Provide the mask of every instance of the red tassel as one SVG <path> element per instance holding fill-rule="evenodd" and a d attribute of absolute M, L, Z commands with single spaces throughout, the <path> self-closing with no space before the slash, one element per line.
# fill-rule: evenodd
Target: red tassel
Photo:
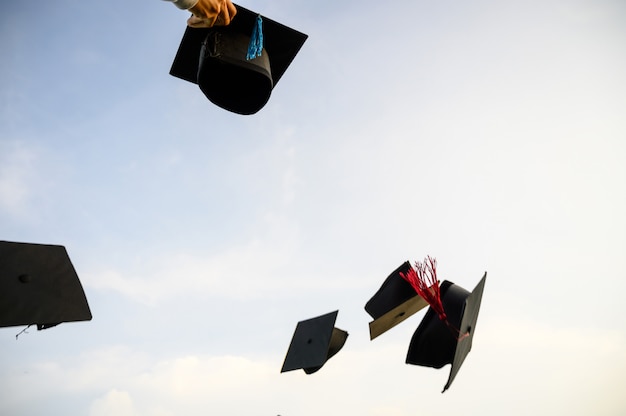
<path fill-rule="evenodd" d="M 411 268 L 406 274 L 400 273 L 403 278 L 410 283 L 419 295 L 427 301 L 430 306 L 438 315 L 439 319 L 447 323 L 447 317 L 444 310 L 441 299 L 440 288 L 436 273 L 436 260 L 428 255 L 423 263 L 419 262 L 415 262 L 415 269 Z"/>
<path fill-rule="evenodd" d="M 401 277 L 408 281 L 418 294 L 427 301 L 430 306 L 437 314 L 440 320 L 444 322 L 447 327 L 453 332 L 459 341 L 469 336 L 469 331 L 461 335 L 460 330 L 449 323 L 441 299 L 441 295 L 439 283 L 436 272 L 436 259 L 427 256 L 423 263 L 419 262 L 415 262 L 415 269 L 411 268 L 407 274 L 400 272 Z"/>

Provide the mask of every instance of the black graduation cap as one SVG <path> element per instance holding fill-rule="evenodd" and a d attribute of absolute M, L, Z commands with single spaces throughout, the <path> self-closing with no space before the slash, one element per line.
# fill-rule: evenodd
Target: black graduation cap
<path fill-rule="evenodd" d="M 300 321 L 297 325 L 280 373 L 298 369 L 303 369 L 306 374 L 311 374 L 317 371 L 333 356 L 343 347 L 348 336 L 347 332 L 334 327 L 338 312 L 338 310 L 330 313 L 306 320 Z"/>
<path fill-rule="evenodd" d="M 411 284 L 402 277 L 400 273 L 407 273 L 411 268 L 410 262 L 406 261 L 389 275 L 383 283 L 381 287 L 369 301 L 365 304 L 365 309 L 374 320 L 369 325 L 371 340 L 397 325 L 428 305 L 428 302 L 418 294 Z"/>
<path fill-rule="evenodd" d="M 81 284 L 64 246 L 0 241 L 0 327 L 27 325 L 36 325 L 38 330 L 49 328 L 64 322 L 92 320 L 92 316 Z"/>
<path fill-rule="evenodd" d="M 267 103 L 274 88 L 306 40 L 308 36 L 240 6 L 236 5 L 237 13 L 228 26 L 205 28 L 197 28 L 187 27 L 170 71 L 171 75 L 199 85 L 200 88 L 211 102 L 231 112 L 247 115 L 256 113 Z M 259 46 L 259 39 L 262 39 L 262 51 L 247 59 L 251 40 Z"/>
<path fill-rule="evenodd" d="M 486 278 L 486 272 L 480 281 L 471 293 L 459 286 L 446 280 L 440 285 L 441 295 L 441 301 L 447 318 L 447 322 L 442 321 L 431 306 L 412 337 L 406 359 L 406 364 L 411 364 L 436 368 L 440 368 L 447 364 L 452 364 L 449 378 L 442 392 L 449 388 L 471 348 Z"/>

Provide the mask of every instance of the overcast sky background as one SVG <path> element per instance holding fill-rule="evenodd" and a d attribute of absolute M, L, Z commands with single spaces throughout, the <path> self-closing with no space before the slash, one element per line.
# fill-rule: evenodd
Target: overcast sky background
<path fill-rule="evenodd" d="M 626 413 L 626 319 L 623 314 L 626 264 L 626 6 L 623 1 L 352 1 L 258 0 L 240 4 L 310 35 L 308 40 L 276 88 L 267 106 L 254 116 L 238 116 L 211 105 L 196 86 L 167 75 L 189 14 L 159 0 L 101 2 L 35 0 L 0 4 L 0 240 L 65 245 L 81 279 L 94 317 L 91 322 L 69 323 L 41 332 L 31 329 L 16 340 L 20 327 L 0 329 L 0 415 L 277 415 L 288 416 L 343 415 L 389 416 L 469 414 L 474 415 L 621 415 Z M 472 350 L 448 392 L 440 394 L 450 371 L 404 365 L 407 345 L 424 311 L 373 341 L 368 338 L 369 315 L 362 309 L 389 273 L 406 260 L 420 260 L 428 254 L 438 258 L 440 276 L 471 291 L 486 270 L 488 275 Z M 351 333 L 343 349 L 315 374 L 279 371 L 297 322 L 339 309 L 336 326 Z"/>

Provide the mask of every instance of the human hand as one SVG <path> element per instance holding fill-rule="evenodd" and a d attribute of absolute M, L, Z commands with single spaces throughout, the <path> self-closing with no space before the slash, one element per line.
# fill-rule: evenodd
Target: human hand
<path fill-rule="evenodd" d="M 199 0 L 195 6 L 189 9 L 193 14 L 187 21 L 188 26 L 196 28 L 218 26 L 225 26 L 229 24 L 237 12 L 236 8 L 230 0 Z"/>

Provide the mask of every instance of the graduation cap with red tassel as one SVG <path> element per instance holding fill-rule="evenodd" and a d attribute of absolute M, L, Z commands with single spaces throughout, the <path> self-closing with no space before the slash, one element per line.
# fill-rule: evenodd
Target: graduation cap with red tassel
<path fill-rule="evenodd" d="M 429 256 L 422 262 L 416 262 L 414 267 L 400 274 L 430 306 L 425 316 L 412 337 L 407 354 L 405 363 L 436 368 L 440 368 L 447 364 L 451 364 L 451 371 L 447 382 L 443 389 L 442 393 L 449 388 L 472 347 L 472 343 L 486 279 L 486 272 L 473 291 L 469 292 L 463 288 L 449 281 L 443 281 L 440 286 L 436 272 L 436 259 Z"/>
<path fill-rule="evenodd" d="M 429 309 L 412 337 L 407 354 L 406 363 L 416 365 L 440 368 L 447 364 L 451 364 L 451 372 L 443 391 L 449 388 L 471 348 L 486 277 L 486 272 L 472 293 L 449 281 L 440 282 L 437 277 L 437 260 L 429 256 L 422 262 L 415 262 L 413 267 L 408 261 L 404 263 L 388 276 L 379 290 L 366 304 L 365 309 L 375 319 L 370 324 L 370 338 L 373 339 L 402 322 L 423 308 L 429 305 Z"/>

